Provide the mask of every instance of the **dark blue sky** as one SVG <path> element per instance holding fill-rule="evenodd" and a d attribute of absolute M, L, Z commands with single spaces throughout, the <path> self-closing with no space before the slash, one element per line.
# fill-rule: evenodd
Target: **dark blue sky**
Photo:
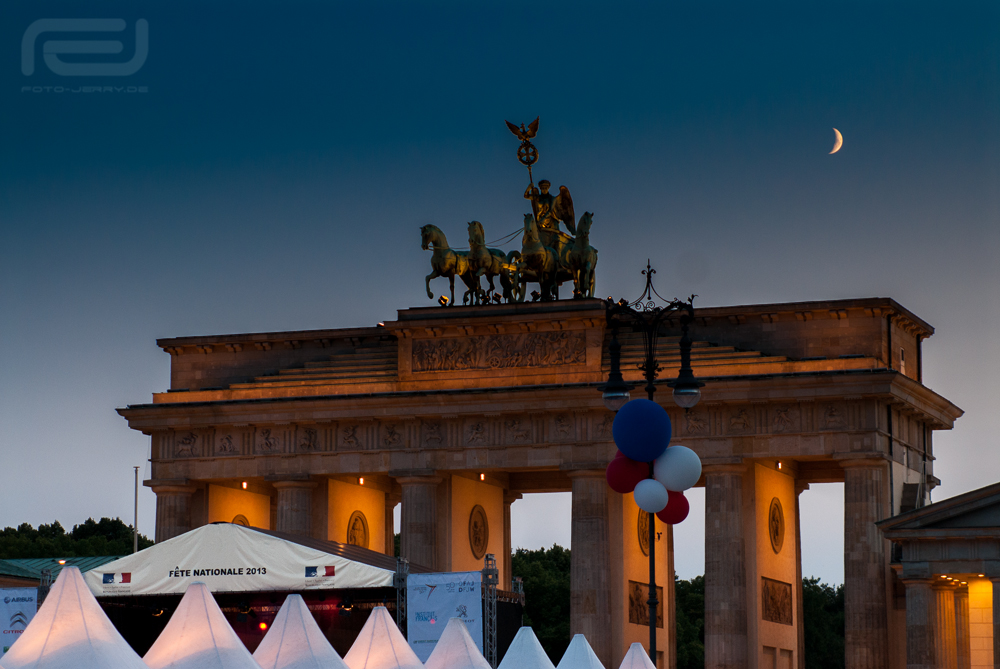
<path fill-rule="evenodd" d="M 396 308 L 429 304 L 422 289 L 430 255 L 419 249 L 418 226 L 431 221 L 461 245 L 467 220 L 479 219 L 492 240 L 520 226 L 526 173 L 513 157 L 517 144 L 502 122 L 541 119 L 535 176 L 570 187 L 578 210 L 595 211 L 592 242 L 600 251 L 598 294 L 632 295 L 641 289 L 640 268 L 651 257 L 664 295 L 699 293 L 702 305 L 890 295 L 939 329 L 925 347 L 926 383 L 969 411 L 953 434 L 938 436 L 941 497 L 993 482 L 1000 465 L 994 450 L 1000 359 L 993 345 L 1000 323 L 999 281 L 1000 9 L 995 3 L 846 2 L 778 3 L 350 3 L 104 3 L 4 2 L 0 16 L 0 466 L 8 478 L 39 482 L 0 510 L 0 525 L 131 513 L 130 466 L 144 459 L 147 439 L 131 432 L 112 410 L 166 388 L 168 359 L 153 343 L 158 336 L 362 325 L 393 318 Z M 105 60 L 125 60 L 133 54 L 135 20 L 149 20 L 149 57 L 138 73 L 122 78 L 59 77 L 40 65 L 30 78 L 21 73 L 21 35 L 36 18 L 125 18 L 124 53 Z M 148 86 L 147 93 L 31 93 L 22 87 L 93 85 Z M 153 496 L 143 491 L 141 525 L 151 533 Z M 844 132 L 844 148 L 831 157 L 834 126 Z"/>

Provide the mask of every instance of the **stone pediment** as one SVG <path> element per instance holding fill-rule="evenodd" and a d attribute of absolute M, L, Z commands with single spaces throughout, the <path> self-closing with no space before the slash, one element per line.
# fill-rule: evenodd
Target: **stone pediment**
<path fill-rule="evenodd" d="M 980 535 L 984 529 L 991 534 L 1000 535 L 1000 482 L 972 491 L 881 521 L 878 525 L 887 537 L 891 539 L 913 538 L 925 536 L 937 536 L 963 535 L 971 531 Z"/>

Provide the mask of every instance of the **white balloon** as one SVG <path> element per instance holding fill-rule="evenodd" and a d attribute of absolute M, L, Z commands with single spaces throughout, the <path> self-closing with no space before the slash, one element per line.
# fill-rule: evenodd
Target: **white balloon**
<path fill-rule="evenodd" d="M 690 488 L 695 485 L 701 476 L 702 466 L 699 456 L 691 449 L 680 445 L 672 445 L 666 449 L 662 455 L 654 461 L 654 478 L 662 484 L 667 490 L 681 492 Z"/>
<path fill-rule="evenodd" d="M 636 485 L 633 494 L 637 505 L 644 511 L 651 513 L 657 513 L 665 508 L 669 500 L 669 494 L 662 484 L 653 479 L 645 479 Z"/>

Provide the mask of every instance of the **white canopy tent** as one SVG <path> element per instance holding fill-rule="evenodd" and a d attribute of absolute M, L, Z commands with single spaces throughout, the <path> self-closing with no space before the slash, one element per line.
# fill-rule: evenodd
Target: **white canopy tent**
<path fill-rule="evenodd" d="M 350 669 L 423 669 L 423 665 L 397 627 L 394 621 L 384 606 L 377 606 L 372 611 L 355 642 L 344 659 Z"/>
<path fill-rule="evenodd" d="M 466 623 L 461 618 L 451 618 L 448 622 L 437 643 L 424 665 L 426 669 L 492 669 L 490 665 L 479 651 L 477 646 L 468 631 Z"/>
<path fill-rule="evenodd" d="M 521 627 L 515 637 L 499 665 L 498 669 L 556 669 L 538 641 L 531 627 Z"/>
<path fill-rule="evenodd" d="M 88 588 L 78 568 L 66 565 L 62 570 L 35 616 L 0 662 L 2 669 L 148 669 L 142 660 L 115 629 Z"/>
<path fill-rule="evenodd" d="M 267 633 L 252 656 L 263 669 L 349 669 L 347 665 L 328 641 L 320 629 L 302 597 L 297 594 L 289 594 L 285 600 Z"/>
<path fill-rule="evenodd" d="M 203 582 L 213 592 L 242 592 L 268 590 L 338 589 L 393 586 L 394 568 L 382 567 L 328 552 L 277 536 L 270 532 L 228 523 L 216 523 L 203 526 L 129 556 L 106 564 L 85 574 L 87 584 L 96 596 L 183 594 L 192 582 Z M 393 559 L 349 546 L 357 556 L 370 554 L 384 562 Z M 331 546 L 340 546 L 331 542 L 323 542 Z"/>
<path fill-rule="evenodd" d="M 637 642 L 632 643 L 621 664 L 619 669 L 656 669 L 642 645 Z"/>
<path fill-rule="evenodd" d="M 194 582 L 190 585 L 163 631 L 143 659 L 150 669 L 259 669 L 258 665 L 244 645 L 232 629 L 214 599 L 206 584 Z"/>
<path fill-rule="evenodd" d="M 556 669 L 606 669 L 594 652 L 586 638 L 583 634 L 575 634 Z"/>

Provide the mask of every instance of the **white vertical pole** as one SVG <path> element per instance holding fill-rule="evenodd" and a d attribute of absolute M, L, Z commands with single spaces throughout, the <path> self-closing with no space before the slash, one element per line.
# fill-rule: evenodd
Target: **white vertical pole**
<path fill-rule="evenodd" d="M 133 553 L 138 552 L 138 531 L 137 518 L 138 496 L 138 491 L 139 481 L 138 476 L 139 466 L 134 466 L 135 485 L 134 494 L 134 519 L 133 528 L 134 532 L 133 541 Z"/>

